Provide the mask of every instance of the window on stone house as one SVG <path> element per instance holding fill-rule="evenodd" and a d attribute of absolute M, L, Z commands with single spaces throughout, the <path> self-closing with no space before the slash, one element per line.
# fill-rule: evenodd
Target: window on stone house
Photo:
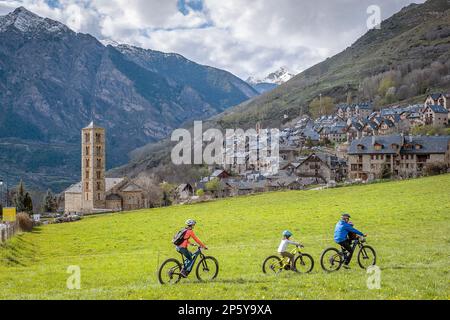
<path fill-rule="evenodd" d="M 89 182 L 86 182 L 85 187 L 86 191 L 89 191 Z"/>
<path fill-rule="evenodd" d="M 85 173 L 86 178 L 89 179 L 90 175 L 90 171 L 88 169 Z"/>
<path fill-rule="evenodd" d="M 98 193 L 97 198 L 97 200 L 101 200 L 101 195 L 102 194 Z"/>
<path fill-rule="evenodd" d="M 88 157 L 90 154 L 89 146 L 86 146 L 85 148 L 85 152 Z"/>
<path fill-rule="evenodd" d="M 99 182 L 97 182 L 97 191 L 100 191 L 101 189 L 101 183 Z"/>
<path fill-rule="evenodd" d="M 89 168 L 90 166 L 89 159 L 85 159 L 85 164 L 86 168 Z"/>
<path fill-rule="evenodd" d="M 97 132 L 96 137 L 96 143 L 101 143 L 101 134 L 98 134 Z"/>
<path fill-rule="evenodd" d="M 88 143 L 90 139 L 90 135 L 91 134 L 87 133 L 85 135 L 85 142 Z"/>
<path fill-rule="evenodd" d="M 101 179 L 101 171 L 97 171 L 97 179 Z"/>
<path fill-rule="evenodd" d="M 97 167 L 100 168 L 102 167 L 102 160 L 101 159 L 97 159 Z"/>

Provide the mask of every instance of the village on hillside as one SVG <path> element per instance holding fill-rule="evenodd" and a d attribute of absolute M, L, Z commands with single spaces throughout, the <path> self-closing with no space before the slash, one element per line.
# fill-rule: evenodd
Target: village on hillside
<path fill-rule="evenodd" d="M 404 179 L 418 177 L 429 174 L 447 173 L 450 167 L 450 136 L 447 129 L 450 117 L 450 94 L 430 94 L 423 104 L 385 108 L 376 112 L 370 103 L 352 104 L 341 104 L 336 107 L 335 114 L 313 119 L 305 116 L 295 121 L 294 125 L 285 127 L 281 133 L 279 171 L 274 176 L 262 173 L 268 171 L 266 162 L 258 167 L 251 165 L 229 165 L 222 168 L 216 168 L 211 176 L 204 178 L 195 185 L 183 184 L 177 188 L 178 199 L 189 200 L 196 190 L 208 191 L 208 183 L 213 186 L 215 196 L 232 196 L 287 189 L 292 190 L 300 190 L 319 187 L 332 187 L 342 183 L 359 183 L 382 179 Z M 413 134 L 427 128 L 444 134 Z"/>
<path fill-rule="evenodd" d="M 436 174 L 447 173 L 450 167 L 450 136 L 447 131 L 450 115 L 450 94 L 433 94 L 428 96 L 424 104 L 386 108 L 375 111 L 370 103 L 348 105 L 342 104 L 336 106 L 335 114 L 314 119 L 307 116 L 303 116 L 281 130 L 280 137 L 279 158 L 275 162 L 271 156 L 255 163 L 249 163 L 249 153 L 252 148 L 259 147 L 247 143 L 245 153 L 235 153 L 233 165 L 209 166 L 210 175 L 202 178 L 195 183 L 183 183 L 164 192 L 162 205 L 193 203 L 210 199 L 246 195 L 271 191 L 325 188 L 356 183 L 365 183 L 382 179 L 404 179 Z M 82 131 L 82 181 L 72 186 L 64 192 L 64 210 L 65 214 L 78 213 L 100 213 L 141 209 L 151 207 L 148 189 L 138 181 L 127 178 L 107 178 L 105 172 L 105 130 L 92 123 Z M 442 134 L 413 134 L 427 128 L 445 132 Z M 259 133 L 261 129 L 259 123 L 255 131 Z M 224 156 L 230 151 L 224 148 Z"/>

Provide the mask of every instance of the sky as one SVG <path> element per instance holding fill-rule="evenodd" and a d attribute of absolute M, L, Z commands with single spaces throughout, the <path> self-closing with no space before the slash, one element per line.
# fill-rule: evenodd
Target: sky
<path fill-rule="evenodd" d="M 0 15 L 6 14 L 18 7 L 23 6 L 39 15 L 60 21 L 75 31 L 91 34 L 101 40 L 109 40 L 160 51 L 178 53 L 196 62 L 227 70 L 244 79 L 252 76 L 262 78 L 283 66 L 293 73 L 298 73 L 342 51 L 370 29 L 366 22 L 374 17 L 374 11 L 369 10 L 371 5 L 378 5 L 382 19 L 386 19 L 410 3 L 423 3 L 423 0 L 227 0 L 0 0 Z"/>

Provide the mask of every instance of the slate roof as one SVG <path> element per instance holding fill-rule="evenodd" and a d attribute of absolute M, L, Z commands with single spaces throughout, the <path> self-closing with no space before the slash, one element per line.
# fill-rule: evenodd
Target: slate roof
<path fill-rule="evenodd" d="M 447 109 L 440 105 L 429 105 L 431 106 L 427 106 L 427 108 L 430 108 L 434 113 L 447 114 L 450 112 Z"/>
<path fill-rule="evenodd" d="M 309 138 L 314 141 L 318 141 L 320 140 L 320 136 L 315 130 L 306 128 L 308 129 L 303 130 L 302 135 L 306 137 L 307 138 Z"/>
<path fill-rule="evenodd" d="M 348 153 L 349 154 L 395 154 L 399 151 L 391 146 L 394 145 L 403 146 L 403 137 L 399 135 L 395 135 L 393 136 L 371 136 L 362 138 L 358 140 L 354 140 L 350 146 Z M 375 150 L 375 144 L 377 143 L 383 145 L 383 149 L 379 150 Z M 362 150 L 358 150 L 358 146 L 362 146 L 363 148 Z"/>
<path fill-rule="evenodd" d="M 134 183 L 132 183 L 128 184 L 123 190 L 120 191 L 125 192 L 138 192 L 142 191 L 142 188 Z"/>
<path fill-rule="evenodd" d="M 88 126 L 83 129 L 103 129 L 102 127 L 98 126 L 93 122 L 95 121 L 92 121 Z"/>
<path fill-rule="evenodd" d="M 412 137 L 412 140 L 407 137 L 405 139 L 407 144 L 413 145 L 413 149 L 407 149 L 403 148 L 401 153 L 408 154 L 445 154 L 448 150 L 449 146 L 450 136 L 422 136 L 418 137 Z M 415 146 L 417 145 L 421 146 L 421 149 L 416 149 Z"/>
<path fill-rule="evenodd" d="M 125 178 L 107 178 L 105 179 L 106 187 L 106 192 L 110 191 L 111 189 L 125 181 Z"/>
<path fill-rule="evenodd" d="M 437 101 L 442 95 L 442 93 L 433 93 L 435 94 L 430 94 L 430 96 L 433 100 Z"/>
<path fill-rule="evenodd" d="M 81 193 L 82 191 L 82 189 L 81 182 L 78 183 L 73 185 L 68 188 L 65 192 L 66 193 Z"/>
<path fill-rule="evenodd" d="M 397 154 L 398 150 L 392 146 L 394 145 L 401 146 L 401 153 L 406 154 L 442 154 L 448 152 L 448 145 L 450 140 L 450 136 L 430 137 L 426 136 L 403 137 L 399 135 L 390 135 L 392 136 L 387 136 L 365 137 L 359 140 L 354 140 L 351 145 L 348 152 L 349 155 L 374 154 Z M 383 149 L 379 150 L 375 150 L 375 143 L 383 145 Z M 409 144 L 414 147 L 410 149 L 405 149 L 405 145 Z M 359 145 L 363 146 L 362 150 L 357 149 Z M 416 144 L 422 147 L 419 149 L 415 148 Z"/>
<path fill-rule="evenodd" d="M 117 185 L 121 183 L 126 179 L 124 178 L 105 178 L 106 187 L 105 185 L 106 192 L 108 192 L 112 189 Z M 82 193 L 82 184 L 83 183 L 79 182 L 69 187 L 66 191 L 65 189 L 64 193 Z"/>

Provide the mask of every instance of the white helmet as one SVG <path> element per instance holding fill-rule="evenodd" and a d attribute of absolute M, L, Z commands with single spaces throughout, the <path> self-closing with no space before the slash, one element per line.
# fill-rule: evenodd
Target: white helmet
<path fill-rule="evenodd" d="M 194 220 L 190 219 L 186 221 L 186 226 L 190 227 L 193 226 L 194 226 L 198 223 Z"/>

